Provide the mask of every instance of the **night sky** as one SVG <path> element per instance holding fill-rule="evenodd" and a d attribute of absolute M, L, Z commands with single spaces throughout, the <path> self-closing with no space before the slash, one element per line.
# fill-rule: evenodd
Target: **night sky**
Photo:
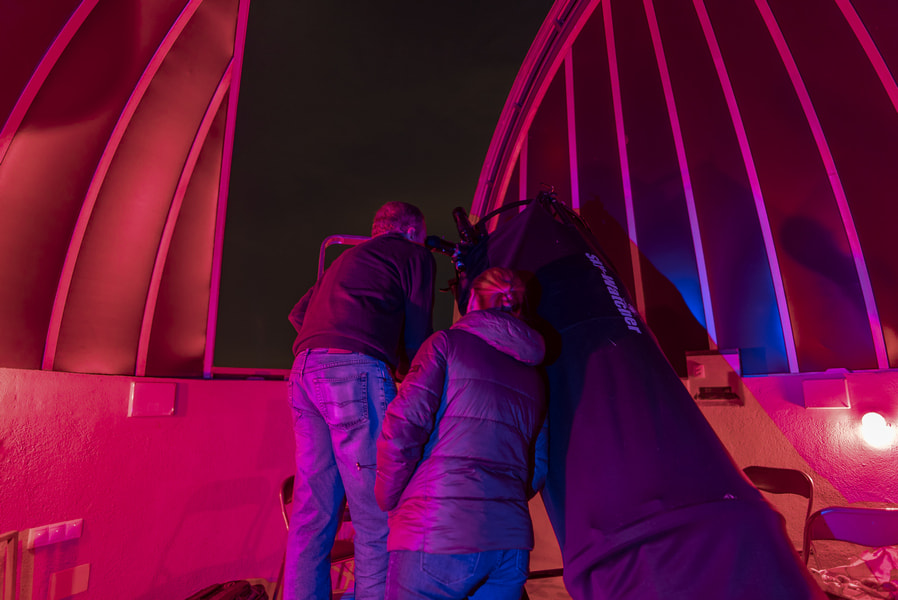
<path fill-rule="evenodd" d="M 228 207 L 215 358 L 215 366 L 289 369 L 295 333 L 285 316 L 315 279 L 320 243 L 331 234 L 369 235 L 372 215 L 385 201 L 398 200 L 418 204 L 426 215 L 429 233 L 458 240 L 450 211 L 457 206 L 469 208 L 491 136 L 520 65 L 552 4 L 551 0 L 454 0 L 436 3 L 419 0 L 349 3 L 254 0 L 251 8 L 240 95 Z M 437 291 L 435 327 L 449 326 L 452 306 L 450 295 Z M 444 287 L 454 273 L 447 258 L 437 255 L 437 288 Z"/>

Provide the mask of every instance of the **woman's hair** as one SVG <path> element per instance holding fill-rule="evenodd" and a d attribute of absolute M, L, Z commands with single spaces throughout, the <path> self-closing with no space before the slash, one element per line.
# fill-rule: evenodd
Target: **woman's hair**
<path fill-rule="evenodd" d="M 420 229 L 424 222 L 424 218 L 423 214 L 419 208 L 415 206 L 404 202 L 396 201 L 392 201 L 384 204 L 377 212 L 373 220 L 372 227 L 372 237 L 387 233 L 396 232 L 403 232 L 410 227 L 415 227 Z"/>
<path fill-rule="evenodd" d="M 513 270 L 503 267 L 491 267 L 483 272 L 474 279 L 471 288 L 471 296 L 477 298 L 479 309 L 498 308 L 504 311 L 509 312 L 518 317 L 522 315 L 525 297 L 525 284 L 518 274 Z"/>

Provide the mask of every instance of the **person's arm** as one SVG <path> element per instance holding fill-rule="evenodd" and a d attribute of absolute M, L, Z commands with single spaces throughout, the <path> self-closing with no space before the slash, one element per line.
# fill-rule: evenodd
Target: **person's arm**
<path fill-rule="evenodd" d="M 289 314 L 288 319 L 294 327 L 298 334 L 301 330 L 305 315 L 309 305 L 314 291 L 317 286 L 317 281 L 316 284 L 306 292 L 293 308 Z"/>
<path fill-rule="evenodd" d="M 548 415 L 546 415 L 539 433 L 536 439 L 532 445 L 532 453 L 533 475 L 528 492 L 528 500 L 536 495 L 544 486 L 546 481 L 548 470 Z"/>
<path fill-rule="evenodd" d="M 408 363 L 412 362 L 417 351 L 425 340 L 430 336 L 433 330 L 433 308 L 436 264 L 434 258 L 430 252 L 424 251 L 415 254 L 410 264 L 411 274 L 408 280 L 406 294 L 404 334 L 404 345 Z"/>
<path fill-rule="evenodd" d="M 394 509 L 423 456 L 424 449 L 435 427 L 436 416 L 441 403 L 446 371 L 445 334 L 437 334 L 428 339 L 413 362 L 396 398 L 388 405 L 377 447 L 375 494 L 379 507 L 385 511 Z"/>

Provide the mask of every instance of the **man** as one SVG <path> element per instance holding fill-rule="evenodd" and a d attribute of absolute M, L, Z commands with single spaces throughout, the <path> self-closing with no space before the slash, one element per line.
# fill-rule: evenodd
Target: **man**
<path fill-rule="evenodd" d="M 296 478 L 285 569 L 285 600 L 330 598 L 329 553 L 335 539 L 342 499 L 345 493 L 355 532 L 355 599 L 383 598 L 387 566 L 387 515 L 378 508 L 374 495 L 376 444 L 387 405 L 397 394 L 392 372 L 401 377 L 418 348 L 431 333 L 435 261 L 424 245 L 426 230 L 423 214 L 416 206 L 400 202 L 389 202 L 379 209 L 372 224 L 372 239 L 349 249 L 339 256 L 291 312 L 290 319 L 299 333 L 293 349 L 296 356 L 288 384 L 296 443 Z"/>

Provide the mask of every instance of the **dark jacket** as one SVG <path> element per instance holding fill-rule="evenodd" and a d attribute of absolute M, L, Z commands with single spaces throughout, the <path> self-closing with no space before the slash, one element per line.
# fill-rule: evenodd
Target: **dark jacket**
<path fill-rule="evenodd" d="M 496 309 L 470 312 L 448 330 L 436 333 L 423 344 L 395 400 L 389 404 L 377 448 L 376 498 L 381 508 L 389 511 L 388 550 L 412 550 L 438 554 L 450 554 L 533 547 L 533 534 L 527 501 L 545 475 L 545 437 L 536 442 L 546 415 L 543 379 L 534 366 L 544 359 L 544 345 L 541 336 L 521 321 Z"/>
<path fill-rule="evenodd" d="M 383 361 L 395 370 L 400 364 L 400 357 L 406 354 L 409 360 L 432 331 L 432 317 L 435 264 L 434 258 L 424 246 L 410 241 L 397 232 L 377 236 L 345 251 L 332 263 L 313 287 L 292 310 L 289 318 L 298 333 L 293 349 L 295 354 L 306 348 L 335 348 L 363 353 Z"/>

